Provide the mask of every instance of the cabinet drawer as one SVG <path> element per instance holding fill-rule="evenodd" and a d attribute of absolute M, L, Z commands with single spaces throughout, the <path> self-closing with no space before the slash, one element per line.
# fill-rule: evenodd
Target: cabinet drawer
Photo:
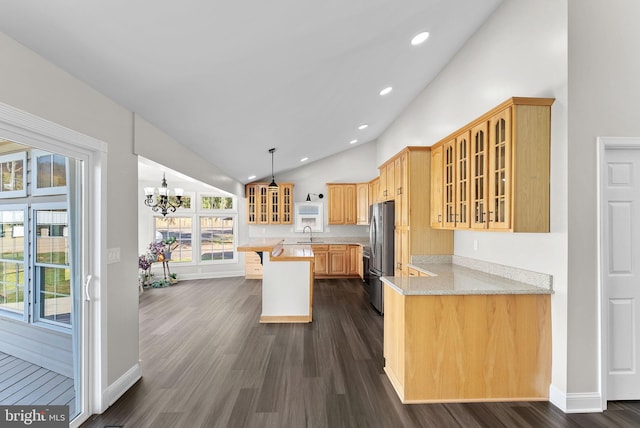
<path fill-rule="evenodd" d="M 348 247 L 348 245 L 329 245 L 329 251 L 347 251 Z"/>
<path fill-rule="evenodd" d="M 315 244 L 311 246 L 313 251 L 328 251 L 329 249 L 329 245 L 315 245 Z"/>

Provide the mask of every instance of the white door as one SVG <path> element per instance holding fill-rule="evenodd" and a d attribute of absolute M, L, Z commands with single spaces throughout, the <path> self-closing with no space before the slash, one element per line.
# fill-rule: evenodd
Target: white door
<path fill-rule="evenodd" d="M 607 400 L 640 400 L 640 327 L 639 323 L 640 307 L 640 139 L 605 139 L 604 144 L 604 161 L 601 165 L 601 216 L 602 221 L 601 250 L 603 313 L 604 365 Z"/>

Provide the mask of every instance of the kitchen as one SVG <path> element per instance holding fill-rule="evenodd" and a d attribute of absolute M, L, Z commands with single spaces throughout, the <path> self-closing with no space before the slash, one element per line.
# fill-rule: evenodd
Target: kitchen
<path fill-rule="evenodd" d="M 428 145 L 512 95 L 556 97 L 552 110 L 551 197 L 551 234 L 517 234 L 464 231 L 454 233 L 455 254 L 554 275 L 553 315 L 552 402 L 565 411 L 600 411 L 606 404 L 602 399 L 598 313 L 597 249 L 595 232 L 597 228 L 595 137 L 607 134 L 639 135 L 633 98 L 627 95 L 636 91 L 637 59 L 631 54 L 638 38 L 628 21 L 638 14 L 631 2 L 518 2 L 505 2 L 496 15 L 467 44 L 440 75 L 372 147 L 356 147 L 348 163 L 336 158 L 312 166 L 316 175 L 309 177 L 307 169 L 287 172 L 283 181 L 295 182 L 302 201 L 308 193 L 326 193 L 322 183 L 338 181 L 353 182 L 366 181 L 377 175 L 377 167 L 407 145 Z M 107 340 L 116 346 L 104 351 L 104 388 L 113 385 L 138 363 L 137 308 L 129 302 L 137 297 L 124 286 L 136 273 L 136 263 L 125 261 L 137 253 L 136 222 L 122 222 L 123 218 L 135 219 L 137 207 L 130 203 L 136 199 L 136 166 L 131 154 L 131 112 L 118 106 L 8 37 L 0 38 L 7 57 L 6 77 L 0 84 L 3 102 L 110 142 L 108 178 L 109 188 L 121 190 L 109 193 L 108 224 L 117 226 L 118 233 L 109 233 L 109 247 L 119 247 L 128 255 L 121 264 L 109 265 L 109 285 L 102 290 L 109 295 Z M 197 165 L 198 172 L 208 170 L 195 155 L 176 156 L 181 146 L 169 137 L 151 138 L 136 126 L 136 151 L 185 172 Z M 627 90 L 612 91 L 611 82 L 628 82 Z M 240 240 L 264 234 L 260 227 L 243 236 Z M 64 104 L 42 102 L 64 98 Z M 345 235 L 367 235 L 347 231 Z M 569 57 L 567 42 L 573 51 Z M 602 106 L 620 106 L 615 110 Z"/>

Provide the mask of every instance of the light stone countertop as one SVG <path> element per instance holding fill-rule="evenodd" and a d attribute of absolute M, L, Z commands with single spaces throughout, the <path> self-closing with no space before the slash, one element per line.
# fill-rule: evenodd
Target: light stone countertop
<path fill-rule="evenodd" d="M 453 295 L 508 294 L 553 294 L 552 289 L 538 286 L 450 263 L 414 263 L 408 266 L 431 275 L 426 277 L 398 277 L 392 276 L 382 277 L 381 280 L 399 293 L 405 295 Z"/>

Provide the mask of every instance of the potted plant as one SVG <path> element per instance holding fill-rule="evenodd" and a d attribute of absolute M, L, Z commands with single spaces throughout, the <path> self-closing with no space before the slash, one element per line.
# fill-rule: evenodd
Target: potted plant
<path fill-rule="evenodd" d="M 177 273 L 171 273 L 169 276 L 169 281 L 171 285 L 178 283 Z"/>

